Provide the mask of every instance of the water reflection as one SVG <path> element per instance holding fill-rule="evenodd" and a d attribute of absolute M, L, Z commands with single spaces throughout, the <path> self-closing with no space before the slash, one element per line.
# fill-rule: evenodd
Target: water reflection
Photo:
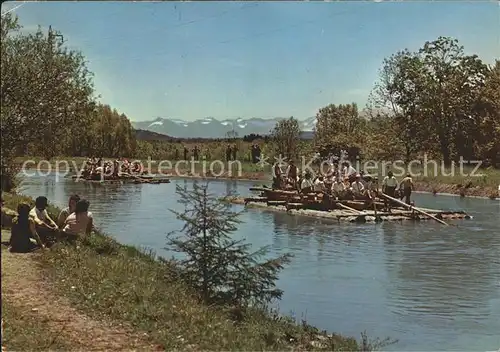
<path fill-rule="evenodd" d="M 427 326 L 430 330 L 443 328 L 443 324 L 454 331 L 478 334 L 488 330 L 488 325 L 492 320 L 492 313 L 490 301 L 498 297 L 497 283 L 500 279 L 499 265 L 494 265 L 498 257 L 492 246 L 494 239 L 485 231 L 481 234 L 475 233 L 472 237 L 470 232 L 453 228 L 436 228 L 432 225 L 424 226 L 417 225 L 400 227 L 395 231 L 394 225 L 388 225 L 383 227 L 387 271 L 392 285 L 387 286 L 390 310 L 398 316 L 398 320 L 413 325 Z"/>

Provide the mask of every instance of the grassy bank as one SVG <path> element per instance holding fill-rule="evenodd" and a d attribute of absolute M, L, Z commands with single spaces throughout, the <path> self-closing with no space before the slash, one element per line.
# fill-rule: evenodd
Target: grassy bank
<path fill-rule="evenodd" d="M 276 316 L 263 310 L 243 310 L 203 305 L 189 289 L 181 282 L 175 261 L 157 261 L 152 254 L 140 251 L 133 247 L 121 245 L 109 237 L 97 233 L 78 246 L 57 245 L 37 256 L 36 260 L 48 281 L 54 295 L 66 297 L 74 307 L 97 321 L 106 320 L 125 325 L 135 332 L 147 335 L 148 340 L 164 349 L 221 350 L 319 350 L 323 349 L 344 351 L 371 350 L 380 345 L 380 341 L 368 342 L 366 338 L 356 339 L 323 332 L 305 323 L 298 323 L 289 318 Z M 20 200 L 32 201 L 22 196 L 4 194 L 5 206 L 14 209 Z M 14 328 L 6 340 L 8 349 L 10 341 L 20 341 Z M 49 213 L 56 214 L 57 208 L 50 208 Z"/>

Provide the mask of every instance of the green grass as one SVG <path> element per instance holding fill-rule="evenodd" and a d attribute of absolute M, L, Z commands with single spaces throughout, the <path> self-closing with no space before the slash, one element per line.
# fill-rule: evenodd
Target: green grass
<path fill-rule="evenodd" d="M 174 261 L 156 260 L 153 254 L 138 250 L 134 247 L 121 245 L 109 237 L 99 234 L 94 234 L 76 247 L 58 244 L 41 256 L 40 261 L 54 287 L 56 293 L 68 297 L 74 305 L 90 316 L 98 319 L 105 316 L 119 322 L 125 322 L 138 331 L 147 332 L 152 340 L 167 349 L 254 350 L 304 350 L 369 351 L 394 341 L 388 340 L 369 342 L 363 334 L 360 342 L 353 338 L 323 332 L 303 322 L 298 323 L 289 318 L 271 314 L 265 309 L 250 309 L 244 310 L 226 307 L 205 306 L 197 298 L 196 293 L 189 290 L 180 279 L 180 274 Z M 4 194 L 6 205 L 14 209 L 20 200 L 27 201 L 26 197 L 9 194 Z M 48 212 L 55 215 L 58 209 L 51 207 Z"/>

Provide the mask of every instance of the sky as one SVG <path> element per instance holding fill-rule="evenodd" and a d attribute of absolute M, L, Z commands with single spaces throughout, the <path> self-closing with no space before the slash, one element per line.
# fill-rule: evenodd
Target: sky
<path fill-rule="evenodd" d="M 415 50 L 440 36 L 450 36 L 458 39 L 468 53 L 475 53 L 488 64 L 500 57 L 500 3 L 496 1 L 456 1 L 400 2 L 376 0 L 371 2 L 351 1 L 321 2 L 80 2 L 2 2 L 2 13 L 9 10 L 18 15 L 25 32 L 34 31 L 39 24 L 46 31 L 49 25 L 62 32 L 68 46 L 83 52 L 88 61 L 88 66 L 93 73 L 96 92 L 101 95 L 101 101 L 124 113 L 133 121 L 151 120 L 159 117 L 181 119 L 190 121 L 209 116 L 219 119 L 260 117 L 264 118 L 293 116 L 302 119 L 314 116 L 320 108 L 332 103 L 337 104 L 354 102 L 363 108 L 375 83 L 383 59 L 404 48 Z"/>

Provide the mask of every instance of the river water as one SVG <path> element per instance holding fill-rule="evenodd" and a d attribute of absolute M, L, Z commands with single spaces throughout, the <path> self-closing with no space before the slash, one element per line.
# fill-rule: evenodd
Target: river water
<path fill-rule="evenodd" d="M 363 224 L 342 224 L 262 210 L 250 209 L 243 212 L 238 234 L 256 246 L 269 246 L 272 256 L 288 252 L 294 255 L 292 262 L 280 275 L 279 287 L 286 293 L 279 305 L 280 312 L 306 318 L 308 322 L 322 329 L 358 337 L 363 330 L 371 337 L 391 337 L 400 341 L 386 350 L 437 351 L 435 350 L 492 351 L 500 348 L 500 201 L 417 194 L 414 199 L 420 207 L 464 210 L 473 216 L 472 220 L 457 220 L 458 227 L 445 227 L 434 222 Z M 169 209 L 182 209 L 175 191 L 176 185 L 190 188 L 194 180 L 173 180 L 171 184 L 149 185 L 106 185 L 79 183 L 53 175 L 25 178 L 22 192 L 33 197 L 44 195 L 58 206 L 66 206 L 68 195 L 76 193 L 88 199 L 98 227 L 121 242 L 154 249 L 158 255 L 171 256 L 164 248 L 166 234 L 182 226 Z M 257 182 L 210 181 L 212 193 L 222 196 L 230 193 L 249 194 L 248 188 L 254 186 Z M 244 210 L 243 206 L 228 206 L 238 210 Z"/>

